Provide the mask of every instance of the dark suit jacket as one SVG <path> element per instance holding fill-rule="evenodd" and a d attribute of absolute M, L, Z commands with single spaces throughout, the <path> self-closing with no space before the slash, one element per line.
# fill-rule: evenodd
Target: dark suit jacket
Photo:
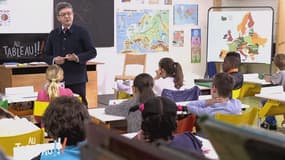
<path fill-rule="evenodd" d="M 75 53 L 79 59 L 79 63 L 67 61 L 61 65 L 64 71 L 64 80 L 66 85 L 84 83 L 87 81 L 86 62 L 93 58 L 97 56 L 97 52 L 95 48 L 94 43 L 88 31 L 81 27 L 76 25 L 72 25 L 70 29 L 64 34 L 61 27 L 55 29 L 49 34 L 46 45 L 45 52 L 45 61 L 49 64 L 53 64 L 53 58 L 57 56 L 64 56 L 69 53 Z"/>

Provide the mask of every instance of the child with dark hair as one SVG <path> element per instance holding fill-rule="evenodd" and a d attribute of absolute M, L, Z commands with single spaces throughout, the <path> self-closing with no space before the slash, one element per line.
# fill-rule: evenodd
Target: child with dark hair
<path fill-rule="evenodd" d="M 150 143 L 155 142 L 158 140 L 164 140 L 166 143 L 166 145 L 172 148 L 185 151 L 194 152 L 192 151 L 202 154 L 202 150 L 201 149 L 202 145 L 200 141 L 193 135 L 189 132 L 173 135 L 174 131 L 176 130 L 177 124 L 176 118 L 177 114 L 177 107 L 175 103 L 171 100 L 165 97 L 155 97 L 151 99 L 140 105 L 139 108 L 142 113 L 143 120 L 141 126 L 142 131 L 140 132 L 138 136 L 145 141 Z"/>
<path fill-rule="evenodd" d="M 274 63 L 279 70 L 280 71 L 270 76 L 266 76 L 264 77 L 265 81 L 270 82 L 274 85 L 285 85 L 285 54 L 282 53 L 276 54 L 274 58 Z M 277 129 L 277 122 L 275 117 L 273 116 L 267 116 L 265 120 L 261 125 L 261 127 L 270 129 L 275 130 Z M 283 115 L 282 127 L 285 128 L 285 115 Z M 264 99 L 262 102 L 262 105 L 264 105 L 266 101 Z"/>
<path fill-rule="evenodd" d="M 77 144 L 85 140 L 85 136 L 84 121 L 89 120 L 89 115 L 87 110 L 85 106 L 80 102 L 78 98 L 74 97 L 62 96 L 52 100 L 44 114 L 42 121 L 44 125 L 45 129 L 49 136 L 55 140 L 60 139 L 62 143 L 66 137 L 66 146 L 62 154 L 57 152 L 52 154 L 48 153 L 49 154 L 41 153 L 41 159 L 57 159 L 80 160 L 80 152 L 79 148 Z"/>
<path fill-rule="evenodd" d="M 234 79 L 234 85 L 233 90 L 241 88 L 243 84 L 243 75 L 240 73 L 239 73 L 238 69 L 241 63 L 241 61 L 240 54 L 236 52 L 229 52 L 224 59 L 223 66 L 223 72 L 229 73 Z"/>
<path fill-rule="evenodd" d="M 127 100 L 121 103 L 116 105 L 112 105 L 105 108 L 105 113 L 109 114 L 126 117 L 127 121 L 127 131 L 130 132 L 136 132 L 141 129 L 140 128 L 141 120 L 141 115 L 140 111 L 130 112 L 129 111 L 131 107 L 138 105 L 142 103 L 155 96 L 153 89 L 154 82 L 153 78 L 149 74 L 143 73 L 141 74 L 140 74 L 135 77 L 132 89 L 133 89 L 133 98 Z"/>
<path fill-rule="evenodd" d="M 238 100 L 229 98 L 232 92 L 232 90 L 234 85 L 234 81 L 232 77 L 227 73 L 222 72 L 215 75 L 211 89 L 211 91 L 212 99 L 207 100 L 203 100 L 191 101 L 187 104 L 188 111 L 199 116 L 204 115 L 214 116 L 216 113 L 227 114 L 241 114 L 241 102 Z"/>
<path fill-rule="evenodd" d="M 173 59 L 166 57 L 159 60 L 159 68 L 156 72 L 155 80 L 154 91 L 157 96 L 161 96 L 162 90 L 164 89 L 177 90 L 181 89 L 183 85 L 184 77 L 181 65 L 177 62 L 174 62 Z"/>

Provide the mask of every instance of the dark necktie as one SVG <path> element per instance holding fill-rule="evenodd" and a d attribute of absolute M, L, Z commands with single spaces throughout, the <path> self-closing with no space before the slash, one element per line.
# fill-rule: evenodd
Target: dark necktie
<path fill-rule="evenodd" d="M 64 28 L 63 31 L 65 34 L 68 30 L 68 28 Z"/>

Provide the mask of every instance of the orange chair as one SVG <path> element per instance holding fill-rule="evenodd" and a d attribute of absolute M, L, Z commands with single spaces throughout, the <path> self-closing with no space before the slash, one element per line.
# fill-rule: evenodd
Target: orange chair
<path fill-rule="evenodd" d="M 196 121 L 196 115 L 192 114 L 188 115 L 186 118 L 179 120 L 178 120 L 177 124 L 177 128 L 175 132 L 175 134 L 186 132 L 193 132 L 193 131 L 195 132 L 194 128 Z"/>

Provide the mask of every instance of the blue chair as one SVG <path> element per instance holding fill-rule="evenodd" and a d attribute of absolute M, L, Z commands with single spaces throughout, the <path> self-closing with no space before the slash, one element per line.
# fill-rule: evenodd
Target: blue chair
<path fill-rule="evenodd" d="M 197 100 L 198 100 L 199 96 L 201 93 L 200 89 L 198 88 L 200 87 L 195 86 L 190 89 L 180 90 L 175 90 L 163 89 L 161 96 L 166 97 L 176 102 L 186 101 Z"/>
<path fill-rule="evenodd" d="M 199 96 L 201 92 L 199 88 L 200 87 L 195 86 L 190 89 L 180 90 L 175 90 L 163 89 L 162 94 L 162 96 L 166 97 L 176 102 L 198 100 Z M 175 133 L 176 134 L 186 132 L 191 132 L 195 131 L 194 127 L 196 122 L 196 115 L 193 114 L 189 114 L 187 117 L 177 122 L 177 127 Z"/>
<path fill-rule="evenodd" d="M 208 62 L 207 65 L 207 72 L 206 73 L 209 78 L 213 78 L 214 76 L 217 72 L 216 66 L 215 62 Z"/>

